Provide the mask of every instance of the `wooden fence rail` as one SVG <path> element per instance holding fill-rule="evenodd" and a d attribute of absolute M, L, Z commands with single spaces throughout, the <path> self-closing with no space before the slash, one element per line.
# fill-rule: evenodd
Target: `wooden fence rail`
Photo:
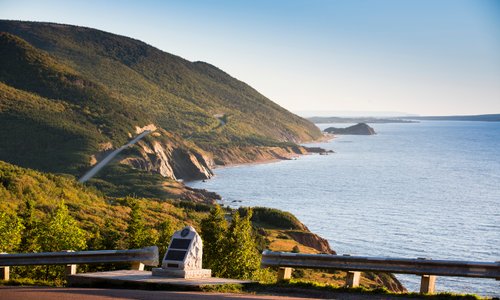
<path fill-rule="evenodd" d="M 360 271 L 387 272 L 401 274 L 413 274 L 422 276 L 420 291 L 422 293 L 433 293 L 435 289 L 435 279 L 437 275 L 444 276 L 464 277 L 489 278 L 500 280 L 500 262 L 485 262 L 463 261 L 441 260 L 396 258 L 380 257 L 370 257 L 342 255 L 314 254 L 306 254 L 283 252 L 263 251 L 262 256 L 261 267 L 279 267 L 283 268 L 278 275 L 278 280 L 289 279 L 291 275 L 291 268 L 333 269 L 347 271 L 346 286 L 354 287 L 359 285 Z"/>
<path fill-rule="evenodd" d="M 0 279 L 9 280 L 9 266 L 40 265 L 66 265 L 66 274 L 71 275 L 76 273 L 77 264 L 123 263 L 132 263 L 132 269 L 139 270 L 144 270 L 144 265 L 155 266 L 159 265 L 158 248 L 155 246 L 140 249 L 120 250 L 73 251 L 50 252 L 32 253 L 0 254 Z"/>

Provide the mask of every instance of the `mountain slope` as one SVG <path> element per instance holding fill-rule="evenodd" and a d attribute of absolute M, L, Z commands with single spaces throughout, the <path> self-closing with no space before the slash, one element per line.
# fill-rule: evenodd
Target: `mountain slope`
<path fill-rule="evenodd" d="M 121 174 L 113 174 L 114 184 L 118 182 L 119 175 L 128 173 L 133 168 L 143 171 L 142 175 L 156 173 L 168 179 L 200 179 L 209 177 L 211 173 L 208 168 L 216 162 L 220 164 L 251 161 L 260 158 L 285 157 L 305 151 L 293 143 L 312 140 L 321 136 L 321 132 L 311 123 L 291 113 L 269 100 L 247 85 L 215 67 L 203 62 L 190 62 L 179 57 L 163 52 L 140 41 L 92 29 L 58 24 L 0 20 L 0 122 L 1 130 L 0 159 L 23 166 L 51 172 L 61 172 L 80 176 L 110 150 L 120 146 L 147 126 L 157 128 L 155 133 L 116 160 L 128 167 L 114 167 Z"/>
<path fill-rule="evenodd" d="M 213 127 L 219 124 L 215 114 L 228 114 L 230 121 L 216 136 L 209 134 L 210 137 L 241 140 L 255 135 L 280 141 L 305 141 L 318 138 L 321 133 L 309 122 L 292 114 L 266 98 L 244 83 L 235 79 L 213 66 L 200 62 L 193 63 L 176 56 L 161 51 L 142 42 L 92 29 L 72 26 L 43 23 L 0 21 L 0 31 L 5 31 L 19 36 L 38 48 L 47 52 L 59 61 L 64 62 L 86 77 L 107 87 L 110 93 L 122 102 L 131 104 L 140 111 L 148 114 L 151 120 L 161 127 L 185 135 L 190 135 L 193 131 L 200 134 L 206 134 Z"/>

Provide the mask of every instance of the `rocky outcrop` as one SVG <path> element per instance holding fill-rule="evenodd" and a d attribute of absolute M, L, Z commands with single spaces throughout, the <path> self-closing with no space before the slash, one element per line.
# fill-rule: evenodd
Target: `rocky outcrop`
<path fill-rule="evenodd" d="M 213 172 L 210 170 L 208 161 L 202 154 L 195 151 L 182 148 L 176 148 L 172 150 L 171 155 L 170 156 L 174 174 L 176 178 L 180 178 L 186 180 L 194 180 L 207 179 L 213 176 Z"/>
<path fill-rule="evenodd" d="M 254 146 L 250 147 L 236 147 L 221 149 L 213 149 L 214 163 L 217 165 L 223 166 L 235 164 L 255 163 L 273 160 L 284 160 L 291 159 L 299 155 L 306 154 L 306 150 L 299 146 L 287 147 L 275 147 Z"/>
<path fill-rule="evenodd" d="M 336 252 L 330 248 L 329 242 L 325 239 L 311 232 L 307 231 L 288 231 L 287 234 L 294 240 L 301 244 L 315 249 L 322 253 L 331 254 L 336 254 Z"/>
<path fill-rule="evenodd" d="M 393 292 L 407 292 L 407 290 L 397 278 L 394 274 L 390 273 L 377 272 L 363 272 L 363 277 L 365 277 L 369 280 L 375 284 L 371 288 L 375 288 L 378 286 L 382 286 Z"/>
<path fill-rule="evenodd" d="M 195 202 L 199 202 L 215 204 L 217 200 L 221 200 L 222 198 L 220 195 L 214 192 L 211 192 L 205 189 L 197 189 L 186 186 L 184 186 L 184 191 L 182 195 L 183 200 L 187 200 Z"/>
<path fill-rule="evenodd" d="M 293 146 L 273 147 L 263 146 L 241 147 L 235 147 L 224 149 L 216 149 L 212 150 L 214 158 L 215 165 L 224 166 L 235 164 L 256 163 L 275 160 L 289 160 L 305 154 L 314 153 L 325 154 L 331 152 L 318 147 L 310 148 L 298 145 Z"/>
<path fill-rule="evenodd" d="M 358 124 L 345 128 L 340 128 L 330 127 L 325 129 L 324 131 L 328 133 L 340 135 L 372 135 L 376 134 L 373 128 L 369 126 L 365 123 L 358 123 Z"/>
<path fill-rule="evenodd" d="M 211 161 L 209 157 L 199 149 L 184 143 L 180 139 L 169 133 L 163 130 L 158 130 L 156 135 L 148 137 L 138 142 L 134 148 L 123 155 L 120 163 L 129 165 L 137 169 L 157 173 L 169 179 L 196 180 L 207 179 L 212 177 L 213 173 L 210 169 Z"/>
<path fill-rule="evenodd" d="M 335 152 L 332 150 L 327 150 L 320 147 L 306 147 L 304 146 L 308 153 L 313 153 L 322 155 L 326 155 Z"/>

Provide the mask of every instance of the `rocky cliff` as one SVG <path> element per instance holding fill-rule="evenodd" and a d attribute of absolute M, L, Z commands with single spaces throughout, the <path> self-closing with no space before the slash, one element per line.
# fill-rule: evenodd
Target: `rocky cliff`
<path fill-rule="evenodd" d="M 330 254 L 336 254 L 335 250 L 332 250 L 327 240 L 307 230 L 308 231 L 288 231 L 287 233 L 291 238 L 299 243 L 317 250 L 321 253 Z"/>
<path fill-rule="evenodd" d="M 184 142 L 181 138 L 162 129 L 159 129 L 150 136 L 138 142 L 136 146 L 121 157 L 120 163 L 128 165 L 136 169 L 159 174 L 166 178 L 177 180 L 181 179 L 186 180 L 198 180 L 211 178 L 214 175 L 210 168 L 213 163 L 210 157 L 203 151 L 195 146 Z"/>
<path fill-rule="evenodd" d="M 275 160 L 288 160 L 293 159 L 301 155 L 312 154 L 326 154 L 333 153 L 333 151 L 324 149 L 317 147 L 308 147 L 297 145 L 293 145 L 291 146 L 253 146 L 243 147 L 221 148 L 212 150 L 215 165 L 220 166 L 224 166 L 236 164 L 253 163 L 257 163 Z"/>

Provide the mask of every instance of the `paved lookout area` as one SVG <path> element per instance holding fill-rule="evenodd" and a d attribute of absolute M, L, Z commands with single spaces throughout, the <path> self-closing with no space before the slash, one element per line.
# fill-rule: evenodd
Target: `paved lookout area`
<path fill-rule="evenodd" d="M 102 287 L 102 286 L 125 287 L 130 288 L 134 287 L 146 289 L 161 290 L 161 289 L 190 290 L 197 290 L 204 286 L 230 284 L 242 284 L 251 283 L 251 281 L 219 278 L 212 277 L 208 278 L 191 279 L 179 278 L 172 278 L 153 276 L 151 271 L 123 270 L 115 271 L 88 273 L 84 273 L 68 276 L 68 282 L 70 286 Z"/>

